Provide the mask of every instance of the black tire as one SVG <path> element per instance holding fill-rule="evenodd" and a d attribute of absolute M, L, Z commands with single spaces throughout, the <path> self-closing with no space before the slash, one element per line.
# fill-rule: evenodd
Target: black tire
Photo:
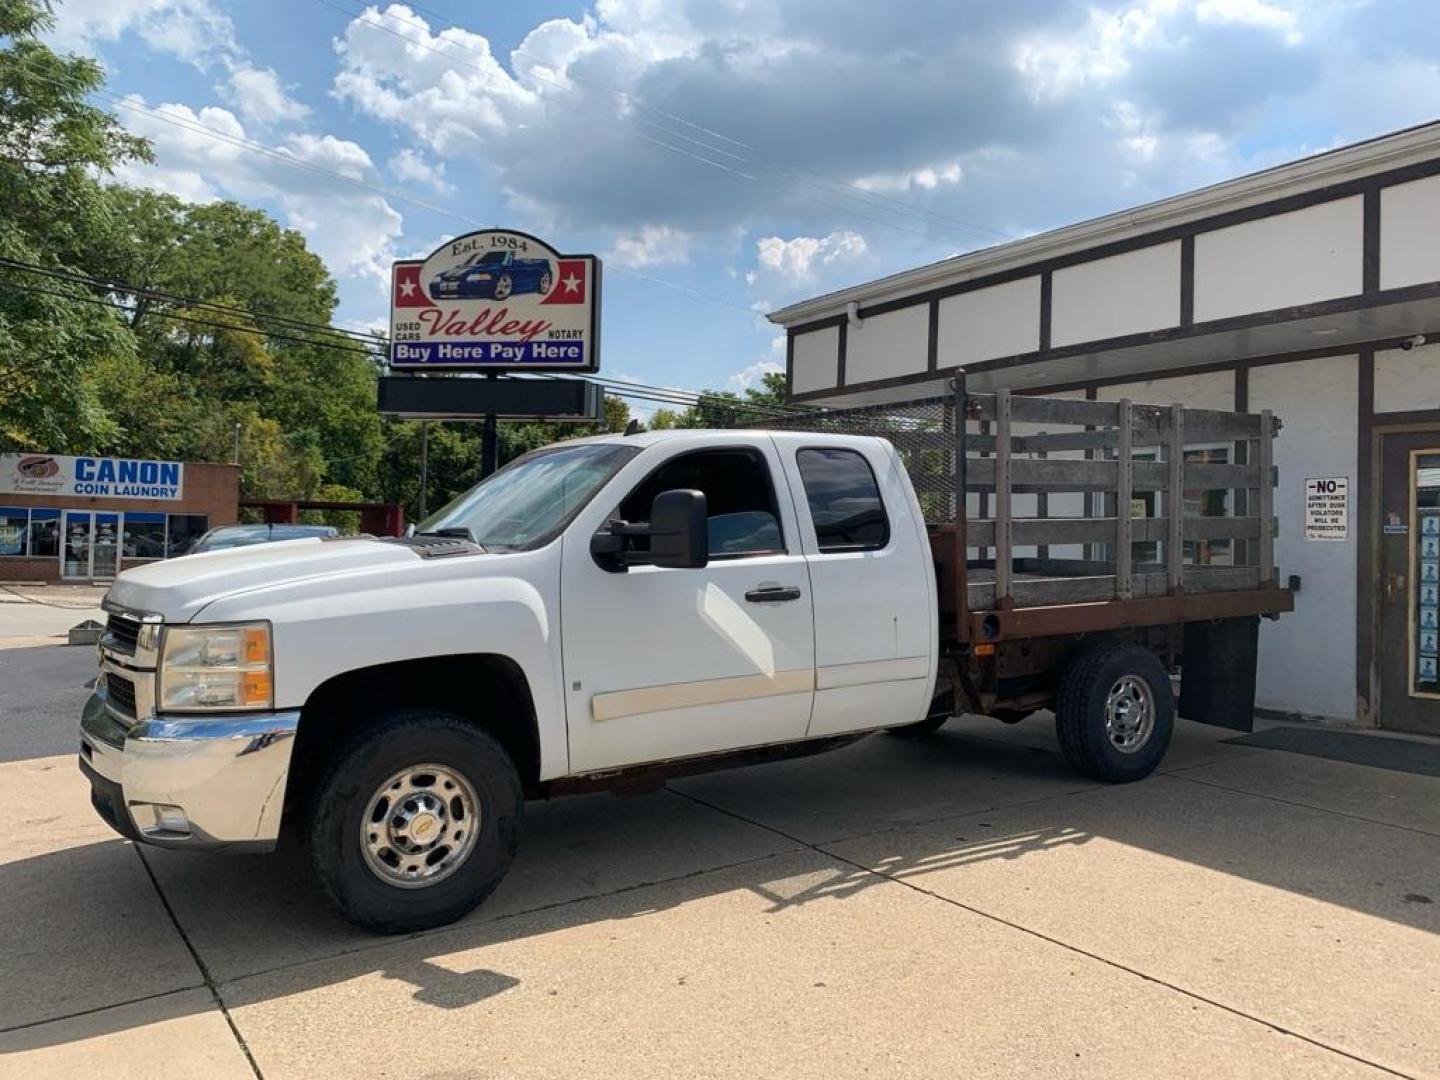
<path fill-rule="evenodd" d="M 1126 642 L 1114 642 L 1095 646 L 1078 654 L 1070 663 L 1061 680 L 1056 707 L 1056 729 L 1062 751 L 1072 766 L 1084 776 L 1115 783 L 1131 782 L 1148 776 L 1165 756 L 1173 732 L 1174 702 L 1170 678 L 1156 657 L 1143 646 Z M 1151 717 L 1148 732 L 1141 737 L 1143 722 L 1132 725 L 1128 715 L 1114 724 L 1114 738 L 1107 728 L 1107 701 L 1112 691 L 1121 688 L 1122 680 L 1130 680 L 1125 689 L 1134 689 L 1136 680 L 1148 690 Z M 1133 740 L 1131 748 L 1121 749 L 1128 732 Z"/>
<path fill-rule="evenodd" d="M 406 933 L 451 923 L 475 908 L 493 891 L 507 871 L 518 842 L 523 809 L 522 786 L 513 762 L 495 738 L 455 715 L 433 710 L 398 710 L 347 743 L 325 769 L 310 801 L 306 831 L 312 868 L 325 895 L 348 920 L 365 929 L 386 934 Z M 469 852 L 445 878 L 430 885 L 410 887 L 388 883 L 372 866 L 365 850 L 363 820 L 371 800 L 396 773 L 421 765 L 438 765 L 464 778 L 474 792 L 479 825 Z"/>
<path fill-rule="evenodd" d="M 886 734 L 902 738 L 912 738 L 923 737 L 934 733 L 941 729 L 951 718 L 949 714 L 929 716 L 920 721 L 896 727 L 886 729 Z"/>

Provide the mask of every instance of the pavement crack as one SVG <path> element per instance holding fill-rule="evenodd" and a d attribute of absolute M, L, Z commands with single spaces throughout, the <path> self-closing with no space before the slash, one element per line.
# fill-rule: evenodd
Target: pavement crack
<path fill-rule="evenodd" d="M 908 888 L 917 893 L 1115 969 L 1313 1046 L 1404 1080 L 1419 1080 L 1419 1078 L 1289 1028 L 1275 1022 L 1185 988 L 1021 924 L 922 887 L 909 880 L 897 878 L 833 851 L 822 845 L 845 842 L 841 840 L 808 843 L 782 830 L 682 791 L 672 789 L 677 794 L 709 809 L 789 839 L 818 854 L 880 879 Z"/>
<path fill-rule="evenodd" d="M 0 1035 L 13 1033 L 50 1024 L 71 1020 L 133 1005 L 160 1000 L 199 988 L 202 984 L 197 983 L 168 990 L 61 1014 L 10 1026 L 0 1027 Z"/>
<path fill-rule="evenodd" d="M 140 844 L 132 844 L 134 849 L 163 907 L 201 974 L 205 986 L 229 1028 L 247 1062 L 256 1080 L 263 1080 L 263 1075 L 254 1056 L 220 994 L 217 985 L 207 965 L 194 945 L 159 882 Z"/>
<path fill-rule="evenodd" d="M 1440 833 L 1365 816 L 1309 803 L 1302 802 L 1200 779 L 1172 772 L 1163 774 L 1168 778 L 1235 794 L 1252 797 L 1295 808 L 1309 810 L 1387 828 L 1395 829 L 1429 837 L 1440 838 Z"/>

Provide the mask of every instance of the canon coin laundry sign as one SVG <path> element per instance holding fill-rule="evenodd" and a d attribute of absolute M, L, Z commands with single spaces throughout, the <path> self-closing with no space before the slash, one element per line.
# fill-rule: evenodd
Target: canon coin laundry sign
<path fill-rule="evenodd" d="M 488 229 L 459 237 L 441 246 L 426 259 L 395 262 L 392 272 L 391 361 L 392 368 L 456 368 L 593 371 L 598 369 L 598 311 L 601 261 L 592 255 L 563 255 L 528 233 Z"/>

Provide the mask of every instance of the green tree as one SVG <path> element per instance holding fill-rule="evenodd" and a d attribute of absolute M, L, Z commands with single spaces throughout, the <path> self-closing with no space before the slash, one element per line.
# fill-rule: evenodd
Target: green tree
<path fill-rule="evenodd" d="M 101 67 L 93 60 L 55 54 L 40 38 L 54 23 L 49 5 L 31 0 L 0 0 L 0 258 L 36 264 L 61 272 L 80 268 L 91 238 L 112 226 L 111 206 L 97 178 L 129 160 L 149 160 L 148 144 L 124 132 L 109 114 L 89 104 L 86 98 L 104 82 Z M 135 348 L 123 322 L 85 287 L 0 265 L 0 445 L 32 449 L 87 450 L 112 436 L 114 428 L 83 376 L 97 360 L 123 358 Z"/>

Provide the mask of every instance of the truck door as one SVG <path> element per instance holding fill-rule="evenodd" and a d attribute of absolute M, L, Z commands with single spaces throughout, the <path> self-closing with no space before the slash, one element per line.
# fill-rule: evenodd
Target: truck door
<path fill-rule="evenodd" d="M 815 606 L 816 646 L 816 700 L 807 734 L 812 737 L 908 723 L 925 717 L 935 678 L 938 637 L 935 578 L 920 511 L 895 452 L 879 441 L 854 439 L 844 442 L 799 434 L 775 435 L 799 511 Z"/>
<path fill-rule="evenodd" d="M 814 628 L 811 591 L 796 514 L 770 437 L 709 434 L 668 439 L 639 458 L 617 481 L 633 474 L 633 486 L 619 499 L 598 499 L 565 535 L 562 559 L 562 635 L 572 773 L 793 740 L 804 737 L 814 694 Z M 707 495 L 711 562 L 701 570 L 634 566 L 619 572 L 602 568 L 588 550 L 590 536 L 612 518 L 646 522 L 655 494 L 674 489 L 699 489 Z"/>

